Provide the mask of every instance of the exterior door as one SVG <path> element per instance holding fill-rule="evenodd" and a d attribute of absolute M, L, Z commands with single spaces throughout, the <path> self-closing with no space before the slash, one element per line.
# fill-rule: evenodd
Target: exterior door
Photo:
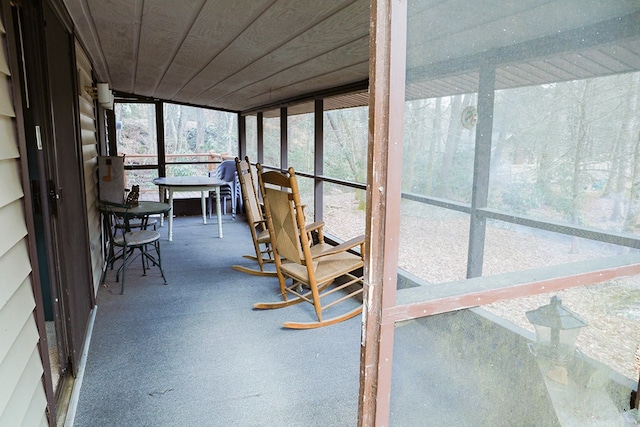
<path fill-rule="evenodd" d="M 87 210 L 84 189 L 84 173 L 78 131 L 78 123 L 75 61 L 73 40 L 69 28 L 48 2 L 25 2 L 24 7 L 24 24 L 22 28 L 29 29 L 24 35 L 25 51 L 25 72 L 28 92 L 31 96 L 25 109 L 25 122 L 31 167 L 36 170 L 30 172 L 33 184 L 39 191 L 40 212 L 34 212 L 35 216 L 41 214 L 42 231 L 40 268 L 49 272 L 48 278 L 52 310 L 56 319 L 56 329 L 61 369 L 75 375 L 80 359 L 90 313 L 94 302 L 87 220 Z"/>

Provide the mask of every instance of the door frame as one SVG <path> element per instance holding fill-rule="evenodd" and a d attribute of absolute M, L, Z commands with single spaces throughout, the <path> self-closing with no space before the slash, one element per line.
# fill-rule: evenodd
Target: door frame
<path fill-rule="evenodd" d="M 41 267 L 47 270 L 51 286 L 61 371 L 60 384 L 54 393 L 47 348 L 41 348 L 45 373 L 45 387 L 50 410 L 50 422 L 54 422 L 56 405 L 62 391 L 73 383 L 64 381 L 77 374 L 91 314 L 95 301 L 87 218 L 84 171 L 80 133 L 78 76 L 76 70 L 75 45 L 71 21 L 61 13 L 60 5 L 54 1 L 26 2 L 12 7 L 7 0 L 3 0 L 3 12 L 13 18 L 11 31 L 7 27 L 7 37 L 11 45 L 11 60 L 15 78 L 13 82 L 16 108 L 20 110 L 17 120 L 22 155 L 25 198 L 30 202 L 25 207 L 32 253 L 32 269 L 37 272 L 39 267 L 37 245 L 39 232 L 42 237 L 40 244 L 46 255 L 40 254 Z M 43 312 L 38 324 L 42 343 L 47 343 L 44 322 L 44 298 L 41 278 L 34 284 L 37 310 Z M 34 181 L 41 190 L 37 193 L 31 191 Z M 63 200 L 59 198 L 61 186 L 70 192 L 63 191 Z M 38 231 L 37 220 L 42 222 L 42 230 Z"/>

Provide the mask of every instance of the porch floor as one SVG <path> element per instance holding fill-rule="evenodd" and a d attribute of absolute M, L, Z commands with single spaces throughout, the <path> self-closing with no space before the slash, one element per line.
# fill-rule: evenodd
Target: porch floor
<path fill-rule="evenodd" d="M 105 283 L 99 290 L 97 298 L 98 307 L 75 417 L 74 426 L 356 426 L 359 367 L 360 317 L 321 329 L 298 331 L 282 329 L 285 320 L 314 320 L 314 314 L 309 303 L 267 312 L 252 310 L 253 302 L 278 300 L 277 279 L 251 276 L 231 269 L 232 264 L 254 265 L 242 256 L 253 251 L 247 224 L 242 216 L 235 220 L 226 214 L 224 221 L 224 238 L 218 239 L 215 218 L 204 225 L 200 217 L 183 217 L 175 219 L 173 242 L 166 240 L 167 224 L 159 229 L 163 235 L 161 246 L 164 270 L 169 285 L 164 287 L 158 268 L 152 268 L 144 278 L 138 261 L 128 268 L 124 295 L 119 294 L 120 284 L 115 282 L 115 270 L 109 270 Z"/>

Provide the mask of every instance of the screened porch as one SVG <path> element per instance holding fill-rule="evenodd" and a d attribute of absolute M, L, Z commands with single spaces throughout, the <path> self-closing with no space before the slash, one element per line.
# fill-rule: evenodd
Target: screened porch
<path fill-rule="evenodd" d="M 126 154 L 129 183 L 139 183 L 151 200 L 161 198 L 155 187 L 146 185 L 156 176 L 206 174 L 218 163 L 214 156 L 243 156 L 277 171 L 293 166 L 300 178 L 309 217 L 326 222 L 328 232 L 338 241 L 367 232 L 369 247 L 367 317 L 310 333 L 283 331 L 273 322 L 275 335 L 302 340 L 293 344 L 293 355 L 311 337 L 334 332 L 327 348 L 332 355 L 342 355 L 331 341 L 337 340 L 361 356 L 344 376 L 361 379 L 356 386 L 322 364 L 320 347 L 315 361 L 296 362 L 298 358 L 262 360 L 269 375 L 287 371 L 303 382 L 315 379 L 311 412 L 289 400 L 288 392 L 300 396 L 299 382 L 274 391 L 266 379 L 261 390 L 252 382 L 238 393 L 237 408 L 220 416 L 246 415 L 248 425 L 261 423 L 241 406 L 257 398 L 260 417 L 275 403 L 288 407 L 277 415 L 293 417 L 282 425 L 353 425 L 360 415 L 362 424 L 415 425 L 468 424 L 470 419 L 477 425 L 584 425 L 597 421 L 617 426 L 635 418 L 639 336 L 637 308 L 640 267 L 638 98 L 640 93 L 637 4 L 593 2 L 588 11 L 576 1 L 570 5 L 582 12 L 535 27 L 527 24 L 563 14 L 561 1 L 529 9 L 513 6 L 505 13 L 496 6 L 478 26 L 470 25 L 481 12 L 465 9 L 454 19 L 429 21 L 433 7 L 417 1 L 384 6 L 393 19 L 380 35 L 388 37 L 374 58 L 370 80 L 237 112 L 201 108 L 117 92 L 114 112 L 107 114 L 116 137 L 109 139 L 109 153 Z M 556 296 L 581 327 L 555 326 L 545 333 L 529 314 L 550 304 Z M 247 294 L 232 304 L 238 318 L 281 316 L 285 313 L 256 313 L 250 310 L 254 278 L 233 276 L 225 290 L 239 284 Z M 332 381 L 347 407 L 340 414 L 332 412 Z M 245 355 L 259 353 L 263 347 L 240 337 Z M 229 265 L 209 264 L 209 274 L 220 275 Z M 173 386 L 164 384 L 150 392 L 171 396 Z M 215 352 L 214 337 L 195 348 Z M 575 335 L 561 346 L 557 339 L 570 330 Z M 215 317 L 221 313 L 219 306 L 202 310 Z M 178 408 L 190 399 L 185 395 L 171 403 Z M 206 293 L 207 279 L 194 279 Z M 182 213 L 191 214 L 188 195 Z M 191 410 L 183 416 L 207 416 Z M 176 260 L 191 251 L 176 253 Z"/>

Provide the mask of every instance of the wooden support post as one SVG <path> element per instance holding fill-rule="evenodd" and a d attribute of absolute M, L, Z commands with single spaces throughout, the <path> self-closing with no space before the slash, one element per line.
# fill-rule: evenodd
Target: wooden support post
<path fill-rule="evenodd" d="M 395 304 L 399 239 L 399 221 L 400 217 L 404 99 L 406 55 L 406 0 L 373 0 L 371 10 L 372 15 L 370 65 L 369 137 L 366 242 L 364 300 L 361 347 L 358 426 L 388 426 L 390 410 L 391 376 L 394 330 L 394 323 L 385 323 L 384 311 Z"/>

